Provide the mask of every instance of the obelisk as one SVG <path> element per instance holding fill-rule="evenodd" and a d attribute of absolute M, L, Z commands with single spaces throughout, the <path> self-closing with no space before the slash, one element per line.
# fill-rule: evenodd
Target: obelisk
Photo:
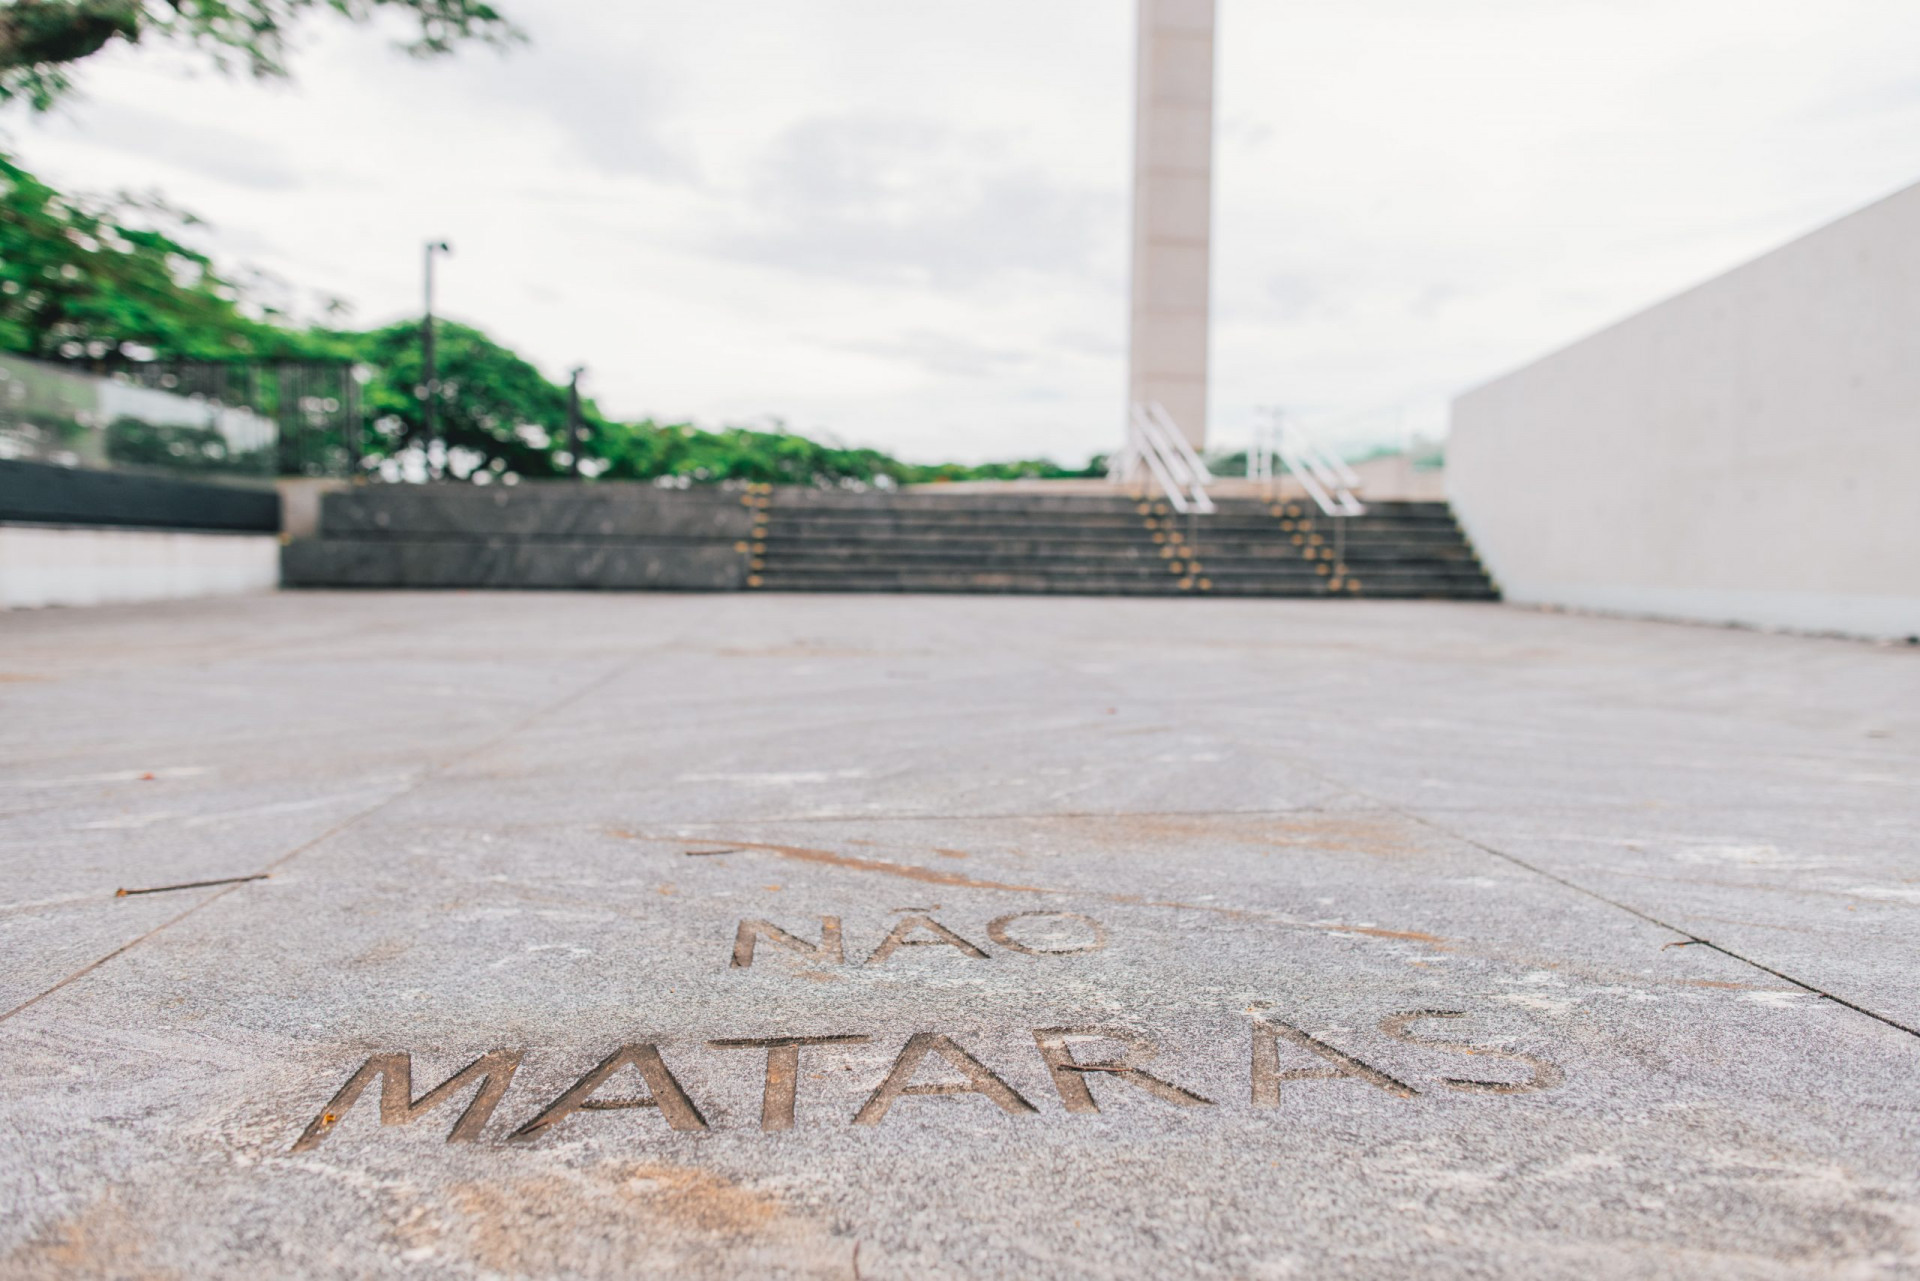
<path fill-rule="evenodd" d="M 1215 0 L 1138 0 L 1138 31 L 1129 386 L 1133 403 L 1160 402 L 1196 449 L 1204 448 L 1207 423 L 1215 22 Z"/>

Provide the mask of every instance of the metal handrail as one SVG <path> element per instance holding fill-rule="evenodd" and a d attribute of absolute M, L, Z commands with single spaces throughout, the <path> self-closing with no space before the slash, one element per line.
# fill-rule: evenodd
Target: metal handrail
<path fill-rule="evenodd" d="M 1210 470 L 1159 402 L 1135 403 L 1131 406 L 1126 445 L 1109 466 L 1109 479 L 1119 484 L 1137 480 L 1143 471 L 1152 479 L 1171 506 L 1180 514 L 1211 513 L 1217 509 L 1205 489 L 1213 480 Z"/>
<path fill-rule="evenodd" d="M 1203 459 L 1160 402 L 1150 402 L 1140 407 L 1143 413 L 1154 423 L 1158 439 L 1170 445 L 1183 462 L 1185 471 L 1194 484 L 1204 487 L 1212 482 L 1213 476 Z"/>
<path fill-rule="evenodd" d="M 1248 456 L 1248 476 L 1273 481 L 1272 459 L 1276 456 L 1327 516 L 1342 517 L 1364 515 L 1366 508 L 1354 491 L 1362 484 L 1360 478 L 1346 462 L 1328 451 L 1296 425 L 1283 424 L 1277 411 L 1270 422 L 1256 426 L 1255 443 Z"/>
<path fill-rule="evenodd" d="M 1252 442 L 1247 453 L 1246 474 L 1249 481 L 1270 482 L 1275 479 L 1272 464 L 1275 447 L 1273 439 L 1275 428 L 1273 424 L 1265 420 L 1255 422 Z"/>

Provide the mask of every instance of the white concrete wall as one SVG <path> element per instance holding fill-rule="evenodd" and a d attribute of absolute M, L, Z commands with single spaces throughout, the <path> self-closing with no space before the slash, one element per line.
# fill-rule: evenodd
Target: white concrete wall
<path fill-rule="evenodd" d="M 18 525 L 0 525 L 0 608 L 98 604 L 232 594 L 276 589 L 279 579 L 279 540 L 275 535 L 200 533 Z"/>
<path fill-rule="evenodd" d="M 1204 449 L 1207 423 L 1215 29 L 1215 0 L 1138 0 L 1138 32 L 1129 387 L 1130 402 L 1160 402 L 1196 449 Z"/>
<path fill-rule="evenodd" d="M 1445 468 L 1450 498 L 1482 557 L 1510 600 L 1637 614 L 1893 638 L 1920 634 L 1920 186 L 1913 187 L 1456 400 Z"/>

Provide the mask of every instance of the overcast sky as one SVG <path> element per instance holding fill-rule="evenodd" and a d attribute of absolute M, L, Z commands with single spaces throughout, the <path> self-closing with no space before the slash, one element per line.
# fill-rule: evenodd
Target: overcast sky
<path fill-rule="evenodd" d="M 442 275 L 442 313 L 485 328 L 557 377 L 582 362 L 604 410 L 720 424 L 777 415 L 797 427 L 923 459 L 1047 455 L 1075 460 L 1115 444 L 1123 402 L 1133 0 L 975 0 L 963 5 L 840 0 L 500 0 L 533 39 L 505 57 L 477 49 L 438 64 L 408 61 L 379 32 L 316 21 L 285 86 L 222 79 L 159 50 L 114 53 L 87 66 L 82 98 L 51 122 L 9 124 L 24 159 L 52 180 L 81 189 L 156 188 L 212 223 L 205 242 L 225 265 L 262 267 L 300 292 L 344 297 L 364 325 L 418 313 L 420 244 L 428 235 L 455 243 Z M 1351 439 L 1442 428 L 1449 396 L 1920 178 L 1920 4 L 1910 0 L 1220 0 L 1212 426 L 1217 443 L 1243 439 L 1256 405 L 1287 404 Z"/>

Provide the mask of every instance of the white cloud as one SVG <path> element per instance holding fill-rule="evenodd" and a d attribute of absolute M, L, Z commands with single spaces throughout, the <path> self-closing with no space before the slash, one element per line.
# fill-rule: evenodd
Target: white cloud
<path fill-rule="evenodd" d="M 730 0 L 699 6 L 656 0 L 513 0 L 535 43 L 502 59 L 482 50 L 434 65 L 393 56 L 381 35 L 316 25 L 289 87 L 183 76 L 177 57 L 119 52 L 87 71 L 89 99 L 53 125 L 15 125 L 25 159 L 59 181 L 95 189 L 156 187 L 213 222 L 212 247 L 308 289 L 348 297 L 370 323 L 417 309 L 419 242 L 444 235 L 457 247 L 441 278 L 444 307 L 531 354 L 553 374 L 583 362 L 609 411 L 738 421 L 766 414 L 917 457 L 1080 456 L 1113 443 L 1123 391 L 1132 6 L 1124 0 L 977 1 L 967 6 L 876 5 L 869 0 Z M 1906 0 L 1222 0 L 1215 264 L 1214 434 L 1243 433 L 1256 405 L 1281 402 L 1369 437 L 1437 422 L 1449 395 L 1920 177 L 1920 9 Z"/>
<path fill-rule="evenodd" d="M 717 252 L 777 268 L 945 293 L 1019 286 L 1019 276 L 1093 277 L 1112 259 L 1124 229 L 1117 213 L 1124 191 L 1075 189 L 1060 184 L 1038 166 L 1009 157 L 1008 141 L 990 134 L 966 134 L 936 121 L 893 114 L 802 119 L 761 154 L 742 200 L 734 203 L 746 224 L 709 242 Z"/>

